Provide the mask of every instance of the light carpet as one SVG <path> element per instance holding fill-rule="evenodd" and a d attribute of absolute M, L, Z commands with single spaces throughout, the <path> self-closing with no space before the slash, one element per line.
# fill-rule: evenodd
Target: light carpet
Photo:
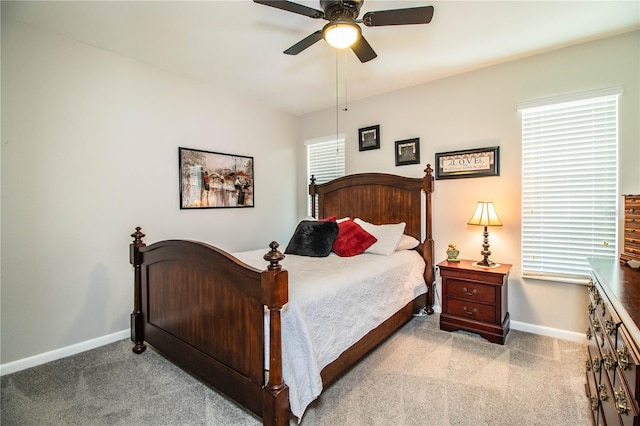
<path fill-rule="evenodd" d="M 439 330 L 437 315 L 414 318 L 325 391 L 308 409 L 302 421 L 303 426 L 324 425 L 590 425 L 587 398 L 584 393 L 586 345 L 512 330 L 504 346 L 493 344 L 474 334 L 463 332 L 446 332 Z M 131 342 L 125 340 L 70 357 L 1 377 L 1 425 L 260 425 L 259 419 L 180 369 L 151 349 L 138 356 L 131 351 Z"/>

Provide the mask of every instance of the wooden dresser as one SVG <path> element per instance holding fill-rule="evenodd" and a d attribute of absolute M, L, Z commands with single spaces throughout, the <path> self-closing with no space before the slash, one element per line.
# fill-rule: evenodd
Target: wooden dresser
<path fill-rule="evenodd" d="M 636 260 L 640 261 L 640 195 L 624 195 L 624 210 L 625 214 L 624 223 L 624 235 L 623 250 L 620 256 L 621 263 L 623 263 L 629 260 Z"/>
<path fill-rule="evenodd" d="M 589 288 L 589 301 L 588 305 L 589 327 L 586 333 L 588 341 L 588 355 L 586 361 L 586 391 L 593 417 L 593 425 L 627 425 L 640 426 L 640 328 L 640 270 L 621 265 L 617 259 L 590 258 L 589 262 L 592 269 L 592 283 Z"/>
<path fill-rule="evenodd" d="M 479 334 L 493 343 L 503 344 L 509 331 L 509 323 L 507 282 L 511 265 L 503 264 L 494 268 L 489 268 L 474 266 L 471 260 L 461 260 L 457 262 L 449 262 L 445 260 L 437 265 L 439 269 L 442 282 L 443 305 L 440 317 L 440 329 L 448 331 L 463 330 Z"/>

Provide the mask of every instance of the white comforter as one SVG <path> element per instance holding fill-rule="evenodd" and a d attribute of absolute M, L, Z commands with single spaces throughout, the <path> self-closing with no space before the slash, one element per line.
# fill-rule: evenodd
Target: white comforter
<path fill-rule="evenodd" d="M 387 256 L 366 253 L 352 257 L 339 257 L 334 254 L 324 258 L 317 258 L 289 255 L 281 262 L 289 275 L 289 302 L 282 310 L 283 378 L 289 389 L 291 412 L 301 420 L 306 408 L 322 391 L 321 370 L 335 359 L 346 349 L 413 299 L 427 290 L 423 279 L 424 262 L 421 256 L 413 250 L 403 250 Z M 264 250 L 234 253 L 239 260 L 260 269 L 265 269 Z"/>

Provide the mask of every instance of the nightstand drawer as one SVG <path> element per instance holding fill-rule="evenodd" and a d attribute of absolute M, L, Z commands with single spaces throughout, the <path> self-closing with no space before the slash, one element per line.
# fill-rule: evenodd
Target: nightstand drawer
<path fill-rule="evenodd" d="M 447 308 L 446 310 L 448 314 L 471 320 L 494 324 L 496 323 L 496 307 L 493 305 L 488 305 L 451 298 L 447 300 Z"/>
<path fill-rule="evenodd" d="M 478 302 L 495 304 L 496 300 L 496 295 L 495 286 L 480 284 L 476 282 L 457 279 L 448 279 L 447 282 L 448 297 L 468 300 L 472 302 Z"/>

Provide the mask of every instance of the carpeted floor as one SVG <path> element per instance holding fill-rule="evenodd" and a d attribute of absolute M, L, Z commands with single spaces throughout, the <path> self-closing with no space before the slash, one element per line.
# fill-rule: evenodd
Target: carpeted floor
<path fill-rule="evenodd" d="M 416 317 L 323 393 L 308 409 L 302 421 L 303 426 L 328 425 L 590 425 L 587 399 L 584 393 L 584 361 L 587 347 L 579 344 L 512 330 L 504 346 L 492 344 L 472 333 L 439 331 L 437 314 L 429 317 Z M 139 356 L 131 352 L 131 343 L 125 340 L 71 357 L 1 377 L 1 422 L 3 426 L 20 425 L 260 425 L 260 420 L 176 367 L 151 349 Z"/>

